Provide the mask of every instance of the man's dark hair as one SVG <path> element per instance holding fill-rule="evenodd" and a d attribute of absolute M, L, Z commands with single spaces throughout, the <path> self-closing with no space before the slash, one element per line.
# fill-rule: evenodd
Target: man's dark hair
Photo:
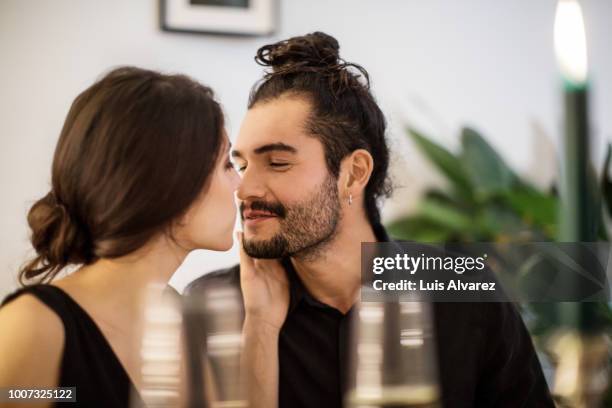
<path fill-rule="evenodd" d="M 339 45 L 336 39 L 324 33 L 316 32 L 263 46 L 259 49 L 255 58 L 256 62 L 271 69 L 253 89 L 249 99 L 249 109 L 261 102 L 266 102 L 287 94 L 293 94 L 307 98 L 312 107 L 312 113 L 306 125 L 308 132 L 320 139 L 324 146 L 328 170 L 338 178 L 341 160 L 356 149 L 365 149 L 372 155 L 374 162 L 373 172 L 366 188 L 364 204 L 367 215 L 372 225 L 381 222 L 377 199 L 391 195 L 391 187 L 388 177 L 389 153 L 385 138 L 386 120 L 370 91 L 370 83 L 367 71 L 357 64 L 345 62 L 339 55 Z"/>

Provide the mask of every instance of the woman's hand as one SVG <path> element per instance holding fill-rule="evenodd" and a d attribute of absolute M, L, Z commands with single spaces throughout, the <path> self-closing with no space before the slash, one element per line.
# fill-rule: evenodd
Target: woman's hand
<path fill-rule="evenodd" d="M 246 323 L 257 325 L 263 323 L 270 329 L 280 331 L 287 315 L 289 304 L 289 282 L 285 271 L 279 260 L 265 259 L 255 259 L 246 254 L 243 245 L 243 234 L 239 231 L 236 236 L 240 244 L 240 280 L 244 301 L 246 317 Z"/>
<path fill-rule="evenodd" d="M 238 232 L 237 237 L 240 244 L 240 278 L 246 314 L 243 329 L 243 351 L 241 355 L 241 371 L 245 382 L 248 402 L 250 408 L 278 408 L 279 365 L 278 354 L 278 341 L 281 328 L 287 315 L 289 304 L 289 284 L 285 270 L 278 260 L 260 259 L 254 259 L 247 255 L 243 246 L 242 233 Z"/>

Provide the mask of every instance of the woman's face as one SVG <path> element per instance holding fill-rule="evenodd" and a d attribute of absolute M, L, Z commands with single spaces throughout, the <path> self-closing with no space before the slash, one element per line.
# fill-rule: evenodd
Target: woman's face
<path fill-rule="evenodd" d="M 237 209 L 234 200 L 234 193 L 238 186 L 240 178 L 229 159 L 229 151 L 230 145 L 229 141 L 225 135 L 221 151 L 209 183 L 208 189 L 204 189 L 200 196 L 191 206 L 175 232 L 175 236 L 180 244 L 189 250 L 198 249 L 206 249 L 222 251 L 229 250 L 233 244 L 233 234 Z"/>

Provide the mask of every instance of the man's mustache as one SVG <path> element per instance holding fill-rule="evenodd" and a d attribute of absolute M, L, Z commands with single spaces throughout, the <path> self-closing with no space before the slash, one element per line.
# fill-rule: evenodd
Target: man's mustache
<path fill-rule="evenodd" d="M 268 203 L 264 201 L 252 201 L 248 207 L 252 210 L 266 211 L 275 215 L 279 217 L 284 218 L 286 214 L 286 210 L 284 206 L 279 202 L 273 203 Z M 247 207 L 243 201 L 240 205 L 240 210 L 241 220 L 245 221 L 244 220 L 243 213 Z"/>

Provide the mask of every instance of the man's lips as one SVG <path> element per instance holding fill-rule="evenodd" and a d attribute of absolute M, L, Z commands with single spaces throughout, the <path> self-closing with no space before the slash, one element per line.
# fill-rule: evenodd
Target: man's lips
<path fill-rule="evenodd" d="M 245 210 L 242 215 L 245 223 L 250 224 L 257 223 L 278 217 L 279 216 L 270 212 L 259 210 Z"/>

